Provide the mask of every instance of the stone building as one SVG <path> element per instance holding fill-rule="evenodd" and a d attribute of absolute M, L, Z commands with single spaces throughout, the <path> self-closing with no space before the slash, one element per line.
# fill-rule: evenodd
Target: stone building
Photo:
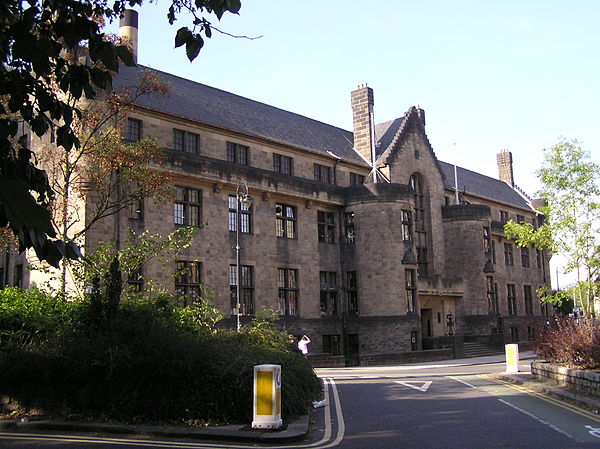
<path fill-rule="evenodd" d="M 152 134 L 164 148 L 166 167 L 174 176 L 175 198 L 171 201 L 148 200 L 131 214 L 123 212 L 119 220 L 106 220 L 85 236 L 88 247 L 115 236 L 125 237 L 125 227 L 167 234 L 182 225 L 206 224 L 177 265 L 190 267 L 190 275 L 177 279 L 166 276 L 159 264 L 142 267 L 145 274 L 165 279 L 166 287 L 192 299 L 200 283 L 210 286 L 216 294 L 216 305 L 227 317 L 228 325 L 236 326 L 238 281 L 241 323 L 247 322 L 252 314 L 266 308 L 279 310 L 282 324 L 295 335 L 308 334 L 312 339 L 311 352 L 345 356 L 352 364 L 377 354 L 397 354 L 442 346 L 449 336 L 523 341 L 531 338 L 546 313 L 535 291 L 548 281 L 548 255 L 531 248 L 521 248 L 503 236 L 502 224 L 508 220 L 538 223 L 531 200 L 514 185 L 511 153 L 503 150 L 497 157 L 500 180 L 439 161 L 425 134 L 425 111 L 414 106 L 398 119 L 376 125 L 373 121 L 374 91 L 364 84 L 351 93 L 354 131 L 349 131 L 170 74 L 140 66 L 121 69 L 115 87 L 133 85 L 140 70 L 151 70 L 170 86 L 169 97 L 142 97 L 128 117 L 128 138 L 134 140 Z M 0 263 L 2 284 L 27 286 L 35 282 L 21 257 L 7 255 Z M 253 199 L 250 205 L 239 201 L 245 193 Z"/>

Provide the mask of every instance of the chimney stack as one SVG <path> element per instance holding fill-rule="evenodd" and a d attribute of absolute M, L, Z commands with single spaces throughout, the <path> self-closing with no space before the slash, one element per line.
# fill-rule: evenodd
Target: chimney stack
<path fill-rule="evenodd" d="M 134 60 L 137 65 L 138 47 L 138 15 L 137 11 L 130 9 L 125 10 L 123 17 L 120 20 L 119 36 L 123 39 L 129 48 L 133 56 Z"/>
<path fill-rule="evenodd" d="M 374 164 L 374 122 L 373 113 L 374 99 L 373 90 L 365 84 L 360 84 L 356 90 L 352 91 L 351 96 L 351 102 L 353 114 L 354 149 L 360 153 L 366 160 Z"/>
<path fill-rule="evenodd" d="M 497 161 L 499 173 L 499 179 L 513 187 L 515 186 L 514 182 L 513 169 L 512 153 L 506 149 L 502 149 L 500 153 L 497 154 Z"/>

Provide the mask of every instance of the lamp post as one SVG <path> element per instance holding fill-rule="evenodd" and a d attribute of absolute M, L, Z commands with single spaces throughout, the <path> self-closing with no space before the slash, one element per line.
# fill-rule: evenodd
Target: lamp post
<path fill-rule="evenodd" d="M 248 193 L 248 185 L 244 182 L 238 182 L 236 186 L 236 266 L 237 277 L 236 288 L 236 306 L 237 332 L 240 332 L 240 317 L 241 305 L 240 301 L 241 285 L 241 280 L 240 247 L 240 230 L 242 221 L 241 218 L 241 205 L 243 204 L 249 208 L 252 203 L 252 199 Z"/>

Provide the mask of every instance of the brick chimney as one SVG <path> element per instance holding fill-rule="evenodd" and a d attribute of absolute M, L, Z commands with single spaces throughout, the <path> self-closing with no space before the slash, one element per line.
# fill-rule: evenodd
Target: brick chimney
<path fill-rule="evenodd" d="M 138 14 L 136 10 L 126 9 L 123 16 L 120 20 L 119 36 L 126 42 L 133 56 L 135 62 L 137 63 L 138 47 Z"/>
<path fill-rule="evenodd" d="M 367 161 L 373 162 L 374 128 L 373 110 L 374 102 L 373 90 L 365 84 L 360 84 L 356 90 L 352 91 L 351 96 L 351 101 L 353 117 L 354 149 L 360 153 Z"/>
<path fill-rule="evenodd" d="M 511 187 L 515 187 L 514 181 L 513 168 L 512 153 L 506 149 L 502 149 L 500 153 L 497 154 L 497 161 L 499 173 L 499 179 L 505 182 L 511 186 Z"/>

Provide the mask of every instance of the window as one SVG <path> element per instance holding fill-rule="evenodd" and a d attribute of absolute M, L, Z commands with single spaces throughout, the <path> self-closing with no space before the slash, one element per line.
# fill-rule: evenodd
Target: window
<path fill-rule="evenodd" d="M 500 313 L 498 301 L 499 301 L 498 284 L 496 281 L 494 284 L 494 312 L 495 314 L 499 314 Z"/>
<path fill-rule="evenodd" d="M 527 339 L 530 340 L 535 340 L 536 336 L 535 335 L 535 328 L 531 326 L 528 326 L 527 329 L 527 335 L 528 333 Z"/>
<path fill-rule="evenodd" d="M 240 202 L 240 232 L 248 234 L 252 233 L 252 205 Z M 238 220 L 237 213 L 237 197 L 231 194 L 228 198 L 229 215 L 228 216 L 228 229 L 233 232 L 237 231 Z"/>
<path fill-rule="evenodd" d="M 497 263 L 496 260 L 496 245 L 494 240 L 491 240 L 491 249 L 492 261 L 495 265 Z"/>
<path fill-rule="evenodd" d="M 504 243 L 504 253 L 505 265 L 508 266 L 513 266 L 514 264 L 513 251 L 513 247 L 511 243 Z"/>
<path fill-rule="evenodd" d="M 521 224 L 525 223 L 525 219 L 523 215 L 516 214 L 516 223 Z"/>
<path fill-rule="evenodd" d="M 174 205 L 174 223 L 177 225 L 198 226 L 200 225 L 201 205 L 201 190 L 191 188 L 176 186 L 176 199 Z"/>
<path fill-rule="evenodd" d="M 142 132 L 142 121 L 137 119 L 128 118 L 127 122 L 126 137 L 125 141 L 132 142 L 136 142 L 141 140 Z"/>
<path fill-rule="evenodd" d="M 294 206 L 278 203 L 275 208 L 276 212 L 276 235 L 281 238 L 296 239 L 296 224 L 297 220 L 296 215 L 296 207 Z"/>
<path fill-rule="evenodd" d="M 249 165 L 249 147 L 239 144 L 228 142 L 227 145 L 227 161 L 235 163 L 242 165 Z"/>
<path fill-rule="evenodd" d="M 318 241 L 326 243 L 335 243 L 335 232 L 336 228 L 335 223 L 335 214 L 331 212 L 317 211 L 318 225 Z"/>
<path fill-rule="evenodd" d="M 530 266 L 530 257 L 529 248 L 525 247 L 521 247 L 521 259 L 522 267 L 529 268 Z"/>
<path fill-rule="evenodd" d="M 128 218 L 131 220 L 135 220 L 139 221 L 143 220 L 143 199 L 139 198 L 140 199 L 134 199 L 132 203 L 129 206 L 129 214 Z"/>
<path fill-rule="evenodd" d="M 22 148 L 29 149 L 29 136 L 26 134 L 22 134 L 18 139 L 18 143 Z"/>
<path fill-rule="evenodd" d="M 242 265 L 239 267 L 241 280 L 240 289 L 240 298 L 241 296 L 239 315 L 250 315 L 254 313 L 253 294 L 253 267 Z M 230 265 L 229 275 L 230 293 L 232 311 L 232 315 L 237 315 L 237 290 L 238 274 L 237 265 Z"/>
<path fill-rule="evenodd" d="M 2 288 L 6 287 L 6 285 L 5 272 L 4 267 L 0 267 L 0 288 Z"/>
<path fill-rule="evenodd" d="M 16 264 L 14 267 L 13 282 L 13 286 L 16 287 L 23 288 L 24 272 L 24 268 L 23 264 Z"/>
<path fill-rule="evenodd" d="M 500 221 L 503 223 L 507 223 L 509 219 L 508 216 L 508 212 L 504 211 L 500 210 L 502 211 L 499 211 Z"/>
<path fill-rule="evenodd" d="M 315 181 L 327 183 L 331 183 L 331 167 L 325 166 L 318 164 L 314 164 L 314 177 Z"/>
<path fill-rule="evenodd" d="M 536 265 L 538 269 L 542 268 L 542 255 L 541 251 L 542 250 L 536 249 Z"/>
<path fill-rule="evenodd" d="M 144 285 L 144 279 L 142 273 L 142 267 L 138 267 L 138 268 L 133 270 L 128 276 L 127 281 L 127 286 L 129 291 L 138 292 L 142 292 Z"/>
<path fill-rule="evenodd" d="M 298 314 L 298 298 L 299 294 L 298 287 L 298 269 L 278 268 L 278 307 L 281 315 L 294 316 Z"/>
<path fill-rule="evenodd" d="M 346 243 L 355 243 L 354 220 L 354 212 L 349 212 L 344 214 L 344 238 Z"/>
<path fill-rule="evenodd" d="M 486 255 L 490 252 L 491 248 L 491 241 L 490 228 L 484 225 L 483 230 L 483 251 Z"/>
<path fill-rule="evenodd" d="M 486 289 L 488 308 L 488 314 L 497 314 L 497 303 L 495 299 L 495 295 L 494 280 L 493 276 L 486 276 Z"/>
<path fill-rule="evenodd" d="M 519 328 L 516 326 L 512 326 L 510 327 L 511 337 L 511 342 L 518 342 L 519 340 Z"/>
<path fill-rule="evenodd" d="M 354 173 L 350 173 L 350 184 L 351 186 L 360 185 L 364 184 L 365 180 L 365 176 L 363 175 L 358 174 Z"/>
<path fill-rule="evenodd" d="M 348 303 L 348 313 L 351 315 L 359 315 L 358 297 L 357 280 L 357 276 L 356 271 L 347 271 L 346 274 L 346 287 Z"/>
<path fill-rule="evenodd" d="M 411 269 L 406 269 L 405 272 L 406 300 L 407 298 L 407 313 L 414 313 L 416 309 L 416 289 L 415 274 L 415 270 Z"/>
<path fill-rule="evenodd" d="M 529 285 L 524 285 L 523 288 L 524 293 L 525 313 L 527 315 L 533 315 L 533 300 L 532 287 Z"/>
<path fill-rule="evenodd" d="M 320 281 L 320 310 L 322 315 L 338 315 L 337 298 L 337 279 L 336 272 L 325 272 L 323 271 L 319 273 Z"/>
<path fill-rule="evenodd" d="M 277 154 L 273 154 L 273 170 L 276 172 L 289 175 L 293 175 L 293 159 L 290 157 Z"/>
<path fill-rule="evenodd" d="M 507 284 L 507 294 L 508 310 L 508 314 L 511 315 L 517 315 L 516 293 L 516 289 L 515 284 Z"/>
<path fill-rule="evenodd" d="M 411 211 L 407 210 L 401 210 L 401 236 L 403 241 L 412 241 L 412 232 L 413 226 L 412 219 L 412 215 Z"/>
<path fill-rule="evenodd" d="M 421 176 L 417 174 L 413 174 L 410 178 L 410 185 L 414 191 L 414 214 L 413 218 L 414 222 L 414 234 L 417 253 L 418 273 L 420 279 L 429 277 L 428 268 L 427 233 L 426 230 L 426 204 L 425 191 Z"/>
<path fill-rule="evenodd" d="M 199 135 L 194 133 L 189 132 L 176 129 L 173 129 L 173 146 L 174 150 L 181 151 L 194 154 L 198 154 L 199 140 Z"/>
<path fill-rule="evenodd" d="M 341 340 L 339 334 L 332 335 L 323 335 L 323 352 L 335 356 L 340 355 L 340 349 L 341 345 L 340 344 Z"/>
<path fill-rule="evenodd" d="M 418 269 L 417 271 L 419 279 L 428 278 L 428 249 L 424 247 L 417 247 L 417 257 Z"/>
<path fill-rule="evenodd" d="M 178 295 L 180 305 L 186 306 L 196 302 L 200 295 L 200 262 L 196 261 L 176 261 L 177 270 L 175 280 L 175 290 L 177 297 Z"/>

